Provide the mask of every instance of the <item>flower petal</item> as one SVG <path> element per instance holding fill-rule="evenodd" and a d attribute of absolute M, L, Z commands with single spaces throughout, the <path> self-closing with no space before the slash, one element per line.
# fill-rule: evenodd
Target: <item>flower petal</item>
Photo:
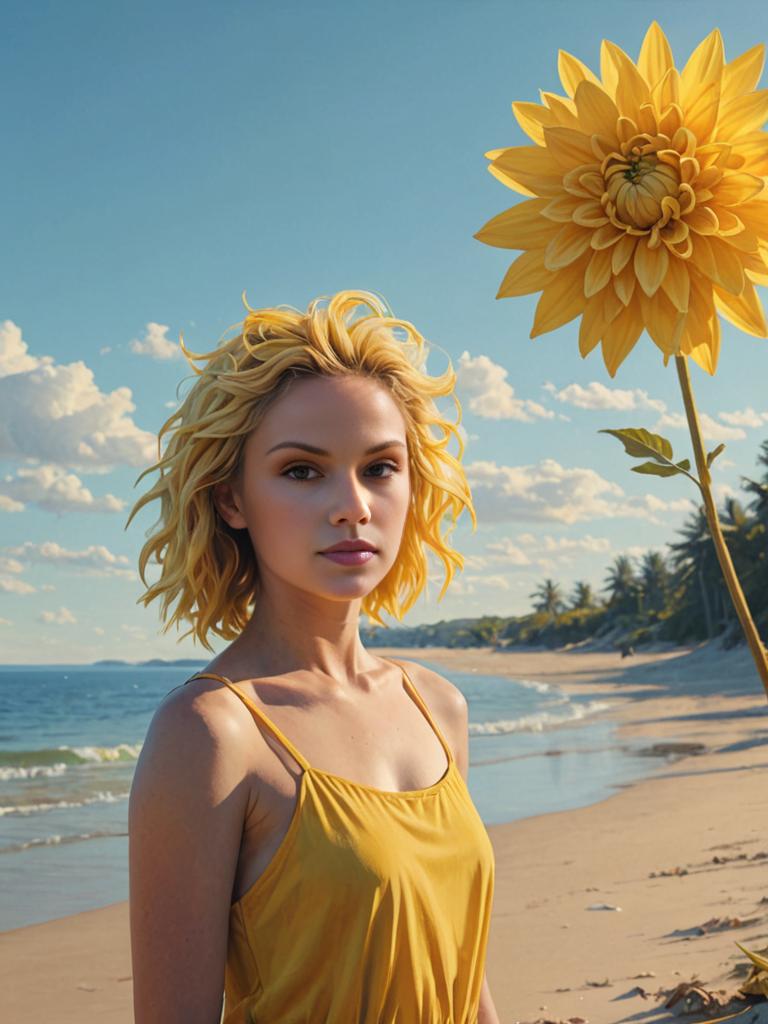
<path fill-rule="evenodd" d="M 751 173 L 757 176 L 768 176 L 768 133 L 760 131 L 755 131 L 739 137 L 732 142 L 732 154 L 743 159 L 744 163 L 741 170 Z"/>
<path fill-rule="evenodd" d="M 557 120 L 555 126 L 561 126 L 578 130 L 578 120 L 575 105 L 571 99 L 558 96 L 556 94 L 540 91 L 540 96 L 542 100 L 553 113 Z"/>
<path fill-rule="evenodd" d="M 583 132 L 567 127 L 556 126 L 544 129 L 545 143 L 549 152 L 560 167 L 564 170 L 569 170 L 579 165 L 587 165 L 596 162 L 590 141 L 590 137 Z"/>
<path fill-rule="evenodd" d="M 566 51 L 558 50 L 558 73 L 564 89 L 570 97 L 574 97 L 580 83 L 584 81 L 597 83 L 597 78 L 589 68 L 577 58 Z"/>
<path fill-rule="evenodd" d="M 536 143 L 543 146 L 544 140 L 543 127 L 557 125 L 557 116 L 547 106 L 528 102 L 515 101 L 511 104 L 513 112 L 522 130 Z"/>
<path fill-rule="evenodd" d="M 603 334 L 602 345 L 602 352 L 605 364 L 610 376 L 614 377 L 618 368 L 635 345 L 643 329 L 643 319 L 639 300 L 636 295 L 632 301 L 608 326 Z"/>
<path fill-rule="evenodd" d="M 652 340 L 662 352 L 668 355 L 677 354 L 680 350 L 680 342 L 686 318 L 662 292 L 658 292 L 652 299 L 640 290 L 639 297 L 645 327 Z"/>
<path fill-rule="evenodd" d="M 752 283 L 747 281 L 743 290 L 739 296 L 732 295 L 715 286 L 714 291 L 714 299 L 716 308 L 726 319 L 745 332 L 758 337 L 768 337 L 768 329 L 763 308 Z"/>
<path fill-rule="evenodd" d="M 614 275 L 618 275 L 634 255 L 634 252 L 637 241 L 636 236 L 627 235 L 621 238 L 612 250 L 612 271 Z"/>
<path fill-rule="evenodd" d="M 641 47 L 638 59 L 638 68 L 651 90 L 659 82 L 674 65 L 673 55 L 667 38 L 657 22 L 653 21 L 646 34 Z"/>
<path fill-rule="evenodd" d="M 637 280 L 633 265 L 627 264 L 621 273 L 613 278 L 613 284 L 614 290 L 624 306 L 628 305 L 634 293 Z"/>
<path fill-rule="evenodd" d="M 544 251 L 539 249 L 524 252 L 516 258 L 509 268 L 499 288 L 496 298 L 513 297 L 532 293 L 542 290 L 550 281 L 553 275 L 544 266 Z"/>
<path fill-rule="evenodd" d="M 584 199 L 580 196 L 575 196 L 569 193 L 563 193 L 549 200 L 542 211 L 542 215 L 550 220 L 557 222 L 566 223 L 572 221 L 574 211 L 584 204 Z"/>
<path fill-rule="evenodd" d="M 763 180 L 751 174 L 735 173 L 725 175 L 712 189 L 715 200 L 719 205 L 728 206 L 737 205 L 749 201 L 762 192 L 765 186 Z"/>
<path fill-rule="evenodd" d="M 685 314 L 688 310 L 690 289 L 690 280 L 687 266 L 683 260 L 673 257 L 669 261 L 668 267 L 661 286 L 663 291 L 678 311 Z"/>
<path fill-rule="evenodd" d="M 518 249 L 545 248 L 557 230 L 557 226 L 542 216 L 541 211 L 547 204 L 547 199 L 532 199 L 520 203 L 492 218 L 473 236 L 478 240 L 492 246 L 503 248 Z"/>
<path fill-rule="evenodd" d="M 560 192 L 562 187 L 562 173 L 546 149 L 540 146 L 522 146 L 504 149 L 493 161 L 488 169 L 496 177 L 509 187 L 528 195 L 539 194 L 551 195 Z"/>
<path fill-rule="evenodd" d="M 688 130 L 694 134 L 698 143 L 706 143 L 712 137 L 718 117 L 720 101 L 720 87 L 719 80 L 708 84 L 693 94 L 684 110 L 685 124 Z"/>
<path fill-rule="evenodd" d="M 551 271 L 558 270 L 570 265 L 589 248 L 592 231 L 571 222 L 563 225 L 547 245 L 544 260 L 546 268 Z"/>
<path fill-rule="evenodd" d="M 606 86 L 606 91 L 614 96 L 618 108 L 622 115 L 639 123 L 642 105 L 652 102 L 648 84 L 628 55 L 619 47 L 608 41 L 604 41 L 603 46 L 607 65 L 612 65 L 617 78 L 614 93 Z"/>
<path fill-rule="evenodd" d="M 612 250 L 608 249 L 594 251 L 586 268 L 584 280 L 584 295 L 589 298 L 601 291 L 609 282 L 611 278 L 611 254 Z"/>
<path fill-rule="evenodd" d="M 634 269 L 641 287 L 648 297 L 653 296 L 660 286 L 667 271 L 669 260 L 669 254 L 666 246 L 658 246 L 653 249 L 648 247 L 646 240 L 640 240 L 636 246 L 634 260 Z"/>
<path fill-rule="evenodd" d="M 738 215 L 748 229 L 752 230 L 756 234 L 764 239 L 768 238 L 768 197 L 761 199 L 754 199 L 738 206 Z"/>
<path fill-rule="evenodd" d="M 690 259 L 697 270 L 712 282 L 732 294 L 739 295 L 744 285 L 744 273 L 742 261 L 737 252 L 730 246 L 716 237 L 707 237 L 700 235 L 693 235 L 693 249 Z"/>
<path fill-rule="evenodd" d="M 579 330 L 579 350 L 582 357 L 586 357 L 600 341 L 606 325 L 604 313 L 604 299 L 602 294 L 597 294 L 587 301 L 582 317 Z"/>
<path fill-rule="evenodd" d="M 718 29 L 714 29 L 694 50 L 681 73 L 681 105 L 686 111 L 699 92 L 714 82 L 718 82 L 718 93 L 724 65 L 724 51 L 722 37 Z"/>
<path fill-rule="evenodd" d="M 600 86 L 590 81 L 584 81 L 579 84 L 575 94 L 575 100 L 580 124 L 583 131 L 589 135 L 596 134 L 602 134 L 609 138 L 613 145 L 613 149 L 618 147 L 618 139 L 615 133 L 615 129 L 619 114 L 616 104 Z"/>
<path fill-rule="evenodd" d="M 707 206 L 697 205 L 684 217 L 684 222 L 688 225 L 689 229 L 703 235 L 713 235 L 717 233 L 719 226 L 718 218 L 714 212 Z"/>
<path fill-rule="evenodd" d="M 704 342 L 692 347 L 689 352 L 690 357 L 708 373 L 714 377 L 716 370 L 719 356 L 721 336 L 720 322 L 714 315 L 708 323 L 708 332 Z"/>
<path fill-rule="evenodd" d="M 760 79 L 762 73 L 765 55 L 765 47 L 759 43 L 726 65 L 724 69 L 722 87 L 721 102 L 726 103 L 755 89 Z"/>
<path fill-rule="evenodd" d="M 530 333 L 531 338 L 553 330 L 572 320 L 582 312 L 587 301 L 583 293 L 583 276 L 587 258 L 582 257 L 581 261 L 567 271 L 555 274 L 550 282 L 544 289 L 536 307 L 533 327 Z"/>
<path fill-rule="evenodd" d="M 721 108 L 717 132 L 719 141 L 725 141 L 761 128 L 768 118 L 768 88 L 746 94 L 733 100 Z"/>

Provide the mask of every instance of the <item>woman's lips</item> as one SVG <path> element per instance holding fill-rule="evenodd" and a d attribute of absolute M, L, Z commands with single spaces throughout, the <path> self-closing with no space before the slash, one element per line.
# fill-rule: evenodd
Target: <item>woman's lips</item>
<path fill-rule="evenodd" d="M 355 566 L 364 564 L 374 556 L 376 552 L 368 550 L 358 550 L 356 551 L 342 551 L 320 552 L 323 556 L 343 565 L 348 565 Z"/>

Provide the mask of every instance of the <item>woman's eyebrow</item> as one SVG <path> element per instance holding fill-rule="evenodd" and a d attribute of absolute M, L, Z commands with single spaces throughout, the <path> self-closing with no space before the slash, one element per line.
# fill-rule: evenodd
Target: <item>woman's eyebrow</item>
<path fill-rule="evenodd" d="M 269 454 L 279 449 L 288 448 L 297 448 L 315 454 L 323 456 L 330 456 L 329 452 L 323 449 L 303 442 L 295 441 L 286 441 L 278 444 L 269 449 L 266 454 Z M 382 442 L 367 449 L 364 454 L 368 455 L 389 448 L 397 446 L 406 447 L 405 443 L 395 439 Z"/>

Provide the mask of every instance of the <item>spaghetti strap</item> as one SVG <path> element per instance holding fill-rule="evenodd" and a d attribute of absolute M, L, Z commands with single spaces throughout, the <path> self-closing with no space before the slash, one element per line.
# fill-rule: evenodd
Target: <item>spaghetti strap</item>
<path fill-rule="evenodd" d="M 223 683 L 237 695 L 248 708 L 267 728 L 272 734 L 298 763 L 304 771 L 310 770 L 310 765 L 283 733 L 253 701 L 243 693 L 237 685 L 225 677 L 211 673 L 196 673 L 187 682 L 191 681 L 197 678 L 211 678 Z"/>
<path fill-rule="evenodd" d="M 454 760 L 452 749 L 445 739 L 429 711 L 428 706 L 419 693 L 403 665 L 390 659 L 385 658 L 401 670 L 406 687 L 412 698 L 419 707 L 438 738 L 447 756 L 449 766 Z"/>

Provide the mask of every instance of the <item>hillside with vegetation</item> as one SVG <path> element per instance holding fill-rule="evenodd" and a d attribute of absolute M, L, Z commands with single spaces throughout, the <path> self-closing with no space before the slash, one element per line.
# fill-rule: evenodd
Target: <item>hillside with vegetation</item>
<path fill-rule="evenodd" d="M 577 580 L 568 595 L 557 579 L 544 578 L 531 595 L 532 612 L 518 617 L 486 616 L 474 619 L 458 619 L 414 627 L 376 628 L 361 631 L 370 646 L 445 646 L 450 647 L 540 645 L 555 647 L 590 641 L 627 650 L 646 643 L 665 641 L 682 644 L 721 637 L 725 647 L 739 643 L 743 638 L 717 559 L 703 507 L 699 507 L 684 523 L 675 541 L 667 545 L 667 550 L 649 550 L 638 563 L 627 555 L 619 555 L 604 569 L 603 584 L 597 594 L 589 582 Z M 728 496 L 719 512 L 730 554 L 760 635 L 768 642 L 768 440 L 762 443 L 758 457 L 758 479 L 742 478 L 743 500 Z"/>

